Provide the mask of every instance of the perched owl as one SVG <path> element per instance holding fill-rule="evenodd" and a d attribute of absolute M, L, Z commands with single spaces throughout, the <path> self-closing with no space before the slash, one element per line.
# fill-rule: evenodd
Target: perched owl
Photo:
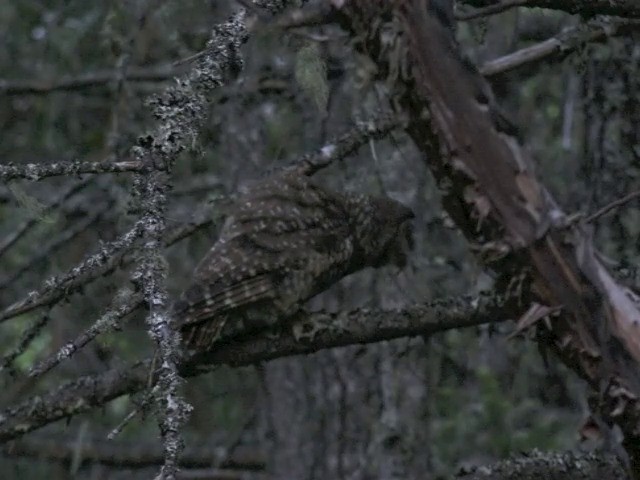
<path fill-rule="evenodd" d="M 276 324 L 297 312 L 308 299 L 323 291 L 346 275 L 364 268 L 388 265 L 405 266 L 408 252 L 413 246 L 411 220 L 414 216 L 412 210 L 390 198 L 337 192 L 321 187 L 306 177 L 293 174 L 280 174 L 260 181 L 241 194 L 230 211 L 218 240 L 196 268 L 193 282 L 174 305 L 174 319 L 181 330 L 186 347 L 199 352 L 207 351 L 221 342 Z"/>

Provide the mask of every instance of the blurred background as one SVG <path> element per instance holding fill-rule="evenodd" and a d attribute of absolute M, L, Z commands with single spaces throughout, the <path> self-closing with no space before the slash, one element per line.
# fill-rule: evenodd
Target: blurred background
<path fill-rule="evenodd" d="M 186 398 L 195 407 L 185 430 L 185 465 L 194 469 L 217 468 L 208 478 L 286 478 L 297 479 L 438 478 L 466 466 L 487 463 L 522 450 L 590 449 L 579 433 L 586 418 L 585 389 L 580 381 L 524 338 L 505 339 L 513 326 L 502 324 L 417 338 L 346 347 L 242 368 L 221 368 L 185 383 Z M 26 0 L 0 2 L 0 162 L 17 164 L 80 160 L 128 159 L 131 145 L 154 124 L 144 100 L 190 68 L 190 58 L 204 47 L 213 25 L 224 21 L 241 5 L 227 0 L 180 2 L 149 0 L 90 2 L 78 0 Z M 249 13 L 250 40 L 243 48 L 245 67 L 238 80 L 216 91 L 198 140 L 175 161 L 167 228 L 178 228 L 199 217 L 213 220 L 167 249 L 171 295 L 180 292 L 199 259 L 215 241 L 225 201 L 244 183 L 321 146 L 388 106 L 388 89 L 371 62 L 353 50 L 350 36 L 332 23 L 285 29 L 253 11 Z M 570 44 L 563 58 L 544 59 L 489 78 L 497 97 L 535 157 L 539 174 L 566 212 L 591 212 L 639 187 L 640 145 L 639 119 L 640 43 L 630 34 L 595 43 Z M 408 267 L 401 273 L 385 269 L 355 273 L 309 303 L 311 309 L 392 308 L 490 289 L 493 281 L 474 260 L 464 239 L 443 216 L 437 188 L 419 153 L 403 133 L 396 131 L 319 173 L 317 181 L 335 189 L 384 194 L 408 204 L 416 213 L 416 246 Z M 0 306 L 4 309 L 128 230 L 137 217 L 128 204 L 133 176 L 128 173 L 54 177 L 35 182 L 16 180 L 0 185 Z M 106 370 L 154 353 L 141 310 L 122 320 L 120 331 L 107 332 L 38 380 L 27 378 L 28 369 L 86 330 L 108 309 L 115 294 L 130 281 L 131 264 L 123 263 L 50 308 L 30 312 L 0 324 L 0 354 L 5 368 L 0 372 L 0 409 L 53 389 L 65 380 Z M 153 414 L 137 417 L 112 441 L 105 438 L 142 399 L 137 395 L 121 397 L 102 408 L 49 426 L 0 447 L 0 478 L 102 479 L 151 478 L 161 461 L 162 447 Z M 585 20 L 562 12 L 522 8 L 458 24 L 458 37 L 466 54 L 479 66 L 516 50 L 537 44 L 568 28 L 580 31 Z M 594 231 L 597 243 L 620 275 L 635 283 L 640 219 L 637 208 L 628 207 L 600 219 Z M 36 334 L 16 359 L 7 360 L 29 328 Z"/>

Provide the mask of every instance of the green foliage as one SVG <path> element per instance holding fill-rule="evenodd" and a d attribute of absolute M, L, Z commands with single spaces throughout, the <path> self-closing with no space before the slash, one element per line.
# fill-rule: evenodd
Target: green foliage
<path fill-rule="evenodd" d="M 12 193 L 18 205 L 26 211 L 28 215 L 36 218 L 41 222 L 49 224 L 53 224 L 57 221 L 57 217 L 54 213 L 46 212 L 47 206 L 34 197 L 30 195 L 17 183 L 13 182 L 8 185 L 9 189 Z"/>
<path fill-rule="evenodd" d="M 544 370 L 540 363 L 539 355 L 532 345 L 525 345 L 512 366 L 516 373 L 511 380 L 505 379 L 505 373 L 485 366 L 466 371 L 466 377 L 451 375 L 444 371 L 440 384 L 436 387 L 432 408 L 432 425 L 433 447 L 432 452 L 437 474 L 448 474 L 470 455 L 482 455 L 493 459 L 506 457 L 514 452 L 530 450 L 536 448 L 543 450 L 570 448 L 574 438 L 573 430 L 567 428 L 567 417 L 556 408 L 544 404 L 541 399 L 532 394 L 531 387 L 539 382 Z M 472 341 L 471 337 L 452 331 L 452 338 L 447 344 L 455 352 L 466 351 L 461 343 Z M 466 352 L 472 357 L 475 353 L 468 348 L 474 348 L 467 343 Z M 454 362 L 463 361 L 459 357 Z"/>
<path fill-rule="evenodd" d="M 326 63 L 322 57 L 319 44 L 314 42 L 304 46 L 297 52 L 295 60 L 295 76 L 296 80 L 305 94 L 311 98 L 321 113 L 325 113 L 326 111 L 329 94 L 329 89 L 326 70 Z"/>
<path fill-rule="evenodd" d="M 292 151 L 296 149 L 296 138 L 292 133 L 301 122 L 299 116 L 286 104 L 279 107 L 265 124 L 265 138 L 264 157 L 272 159 L 279 159 L 289 155 Z"/>

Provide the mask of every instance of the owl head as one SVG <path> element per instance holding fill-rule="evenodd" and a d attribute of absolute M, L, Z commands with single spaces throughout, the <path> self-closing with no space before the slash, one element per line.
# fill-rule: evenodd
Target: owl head
<path fill-rule="evenodd" d="M 409 252 L 414 248 L 412 220 L 415 216 L 412 210 L 403 204 L 388 197 L 360 196 L 360 208 L 356 208 L 356 219 L 354 217 L 356 248 L 361 253 L 360 260 L 365 266 L 378 267 L 389 265 L 394 265 L 400 268 L 406 266 Z"/>

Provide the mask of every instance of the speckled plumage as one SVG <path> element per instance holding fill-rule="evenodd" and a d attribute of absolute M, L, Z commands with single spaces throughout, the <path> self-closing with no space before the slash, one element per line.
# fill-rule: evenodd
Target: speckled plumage
<path fill-rule="evenodd" d="M 412 210 L 390 198 L 335 192 L 319 186 L 308 178 L 290 174 L 280 174 L 254 184 L 236 200 L 222 229 L 219 239 L 196 268 L 192 285 L 184 291 L 174 306 L 174 318 L 182 332 L 187 348 L 207 351 L 217 342 L 271 325 L 296 313 L 306 300 L 326 289 L 346 275 L 369 266 L 378 267 L 392 263 L 401 267 L 406 264 L 408 250 L 412 247 L 411 226 Z"/>

